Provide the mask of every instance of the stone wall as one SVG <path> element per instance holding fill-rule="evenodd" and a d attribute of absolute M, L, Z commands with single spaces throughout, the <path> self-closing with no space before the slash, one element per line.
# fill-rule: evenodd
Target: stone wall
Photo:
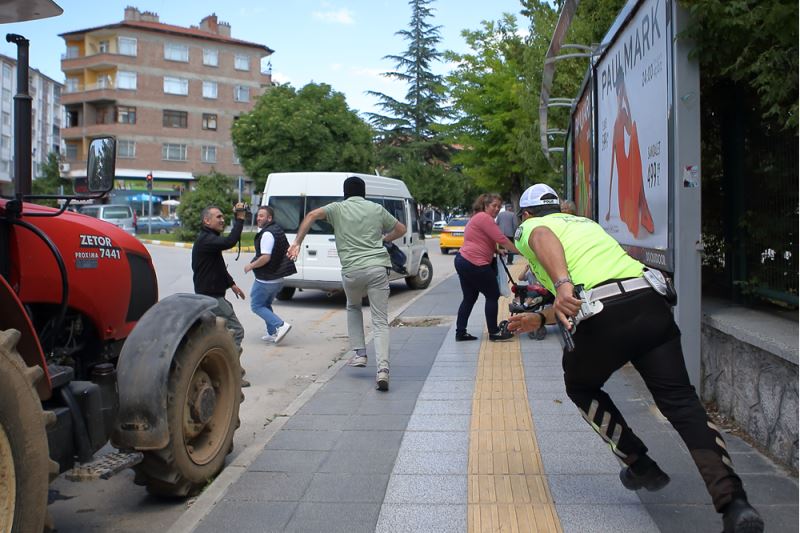
<path fill-rule="evenodd" d="M 798 469 L 798 364 L 723 332 L 705 322 L 702 327 L 701 354 L 701 394 L 703 401 L 714 401 L 721 412 L 733 420 L 758 443 L 783 465 L 794 469 Z"/>

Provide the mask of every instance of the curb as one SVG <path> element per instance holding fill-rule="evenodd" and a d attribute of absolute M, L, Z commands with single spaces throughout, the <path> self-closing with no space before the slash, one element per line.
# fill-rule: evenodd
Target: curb
<path fill-rule="evenodd" d="M 335 376 L 342 367 L 346 365 L 346 359 L 340 359 L 290 403 L 285 410 L 274 419 L 264 430 L 259 437 L 250 444 L 239 456 L 226 466 L 210 485 L 200 494 L 194 502 L 165 533 L 188 533 L 194 530 L 217 503 L 221 501 L 230 486 L 236 482 L 258 456 L 271 439 L 303 405 L 309 401 L 319 389 Z M 401 308 L 387 317 L 390 324 L 421 298 L 426 295 L 426 291 L 432 289 L 451 277 L 455 272 L 430 285 Z M 372 333 L 365 340 L 367 344 L 372 340 Z"/>

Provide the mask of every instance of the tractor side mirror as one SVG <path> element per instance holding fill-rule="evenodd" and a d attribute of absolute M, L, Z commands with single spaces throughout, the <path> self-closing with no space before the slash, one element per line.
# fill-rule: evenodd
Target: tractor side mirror
<path fill-rule="evenodd" d="M 115 172 L 116 140 L 112 137 L 102 137 L 92 140 L 89 149 L 87 165 L 87 188 L 90 193 L 95 193 L 100 192 L 104 193 L 110 191 L 114 185 Z"/>

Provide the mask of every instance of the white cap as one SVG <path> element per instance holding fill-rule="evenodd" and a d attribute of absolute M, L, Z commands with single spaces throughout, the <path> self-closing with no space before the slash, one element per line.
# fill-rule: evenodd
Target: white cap
<path fill-rule="evenodd" d="M 538 183 L 525 190 L 520 199 L 520 208 L 541 206 L 546 205 L 559 205 L 559 201 L 557 193 L 549 186 L 542 183 Z M 547 195 L 552 195 L 555 197 L 551 199 L 542 199 L 542 197 Z"/>

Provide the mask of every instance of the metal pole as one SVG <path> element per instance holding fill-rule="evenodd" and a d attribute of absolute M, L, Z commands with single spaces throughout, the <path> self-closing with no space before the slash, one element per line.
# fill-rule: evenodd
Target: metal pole
<path fill-rule="evenodd" d="M 673 158 L 675 271 L 675 283 L 678 294 L 678 304 L 675 312 L 676 320 L 681 331 L 681 341 L 690 381 L 699 391 L 702 382 L 701 369 L 701 324 L 702 320 L 701 303 L 701 166 L 700 96 L 699 67 L 697 61 L 688 57 L 694 44 L 685 39 L 672 39 L 674 81 L 672 99 L 674 114 Z M 671 5 L 674 28 L 672 35 L 680 35 L 690 22 L 688 11 L 680 7 L 678 1 L 672 1 Z"/>
<path fill-rule="evenodd" d="M 152 234 L 152 196 L 151 192 L 148 192 L 148 234 Z"/>
<path fill-rule="evenodd" d="M 6 41 L 17 45 L 17 94 L 13 96 L 14 104 L 14 169 L 16 198 L 21 199 L 23 195 L 30 195 L 32 190 L 31 169 L 31 115 L 32 99 L 29 93 L 29 41 L 21 35 L 13 34 L 6 34 Z"/>

